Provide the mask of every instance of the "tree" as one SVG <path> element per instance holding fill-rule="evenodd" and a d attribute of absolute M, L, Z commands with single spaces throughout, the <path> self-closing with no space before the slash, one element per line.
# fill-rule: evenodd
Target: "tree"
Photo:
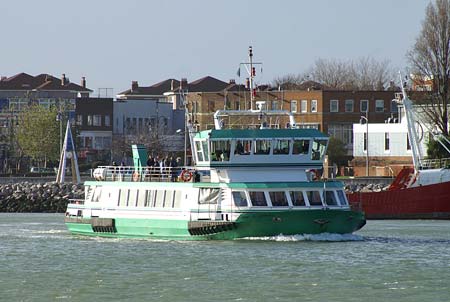
<path fill-rule="evenodd" d="M 441 143 L 433 139 L 430 139 L 427 143 L 427 157 L 431 159 L 449 158 L 448 157 L 449 155 L 447 151 L 441 144 Z M 450 146 L 444 141 L 441 142 L 446 145 L 446 147 L 450 149 Z M 447 139 L 450 139 L 448 136 Z"/>
<path fill-rule="evenodd" d="M 338 167 L 338 171 L 341 166 L 345 166 L 349 158 L 347 154 L 347 150 L 346 146 L 344 142 L 332 136 L 331 136 L 329 140 L 329 142 L 327 152 L 328 158 L 330 163 L 335 163 Z"/>
<path fill-rule="evenodd" d="M 19 114 L 19 123 L 17 131 L 17 141 L 24 155 L 32 158 L 32 159 L 44 162 L 45 167 L 47 160 L 59 160 L 59 125 L 56 121 L 57 111 L 56 107 L 47 108 L 36 104 L 29 105 L 29 106 Z"/>
<path fill-rule="evenodd" d="M 448 136 L 448 117 L 450 66 L 450 5 L 449 0 L 436 0 L 435 4 L 431 3 L 426 7 L 425 19 L 422 24 L 422 29 L 412 49 L 408 52 L 407 56 L 411 64 L 412 71 L 415 77 L 432 81 L 434 86 L 434 93 L 431 94 L 426 105 L 428 108 L 424 112 L 433 124 L 435 124 L 444 135 Z"/>

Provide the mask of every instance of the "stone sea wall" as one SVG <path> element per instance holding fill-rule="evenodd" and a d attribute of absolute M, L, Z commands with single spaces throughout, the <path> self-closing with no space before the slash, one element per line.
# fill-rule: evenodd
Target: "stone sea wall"
<path fill-rule="evenodd" d="M 47 213 L 64 213 L 67 205 L 70 199 L 84 199 L 84 185 L 69 183 L 59 184 L 55 182 L 49 182 L 35 183 L 24 181 L 26 182 L 3 184 L 0 185 L 0 212 Z"/>

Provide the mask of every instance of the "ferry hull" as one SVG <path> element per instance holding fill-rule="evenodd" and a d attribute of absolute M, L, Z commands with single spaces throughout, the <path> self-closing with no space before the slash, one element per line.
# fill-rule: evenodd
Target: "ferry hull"
<path fill-rule="evenodd" d="M 395 190 L 378 192 L 353 193 L 347 195 L 350 203 L 354 206 L 360 207 L 365 213 L 367 219 L 450 219 L 450 182 L 435 184 Z"/>
<path fill-rule="evenodd" d="M 188 240 L 207 240 L 212 239 L 225 240 L 249 237 L 262 237 L 282 235 L 333 233 L 343 234 L 355 232 L 365 225 L 365 219 L 363 213 L 345 210 L 320 209 L 316 210 L 290 211 L 250 211 L 242 213 L 235 222 L 222 223 L 214 225 L 212 221 L 204 221 L 202 226 L 197 224 L 194 232 L 188 220 L 140 219 L 131 219 L 121 218 L 113 219 L 113 226 L 93 226 L 92 219 L 72 218 L 66 218 L 66 224 L 70 232 L 74 234 L 107 237 L 131 237 L 161 239 Z"/>

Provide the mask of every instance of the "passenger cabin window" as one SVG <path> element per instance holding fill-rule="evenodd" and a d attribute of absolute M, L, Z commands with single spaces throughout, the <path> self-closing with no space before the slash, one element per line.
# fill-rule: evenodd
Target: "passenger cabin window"
<path fill-rule="evenodd" d="M 347 206 L 348 204 L 345 194 L 343 190 L 338 190 L 337 193 L 340 203 L 341 206 Z"/>
<path fill-rule="evenodd" d="M 250 140 L 237 140 L 236 143 L 234 154 L 237 155 L 249 155 L 251 152 L 252 141 Z"/>
<path fill-rule="evenodd" d="M 312 146 L 311 159 L 314 160 L 320 160 L 322 159 L 324 155 L 326 150 L 327 142 L 326 140 L 314 140 Z"/>
<path fill-rule="evenodd" d="M 293 207 L 294 206 L 306 206 L 305 200 L 302 192 L 300 191 L 291 191 L 289 192 L 291 199 Z"/>
<path fill-rule="evenodd" d="M 264 192 L 258 192 L 252 191 L 254 192 L 249 192 L 250 200 L 251 201 L 253 206 L 267 206 L 267 203 Z"/>
<path fill-rule="evenodd" d="M 309 152 L 309 147 L 310 143 L 309 140 L 294 140 L 293 145 L 293 154 L 308 154 Z"/>
<path fill-rule="evenodd" d="M 270 140 L 256 140 L 255 143 L 254 154 L 261 155 L 265 155 L 270 154 Z"/>
<path fill-rule="evenodd" d="M 274 149 L 273 154 L 282 155 L 284 155 L 289 154 L 290 142 L 290 140 L 275 140 L 274 145 Z"/>
<path fill-rule="evenodd" d="M 228 140 L 217 140 L 215 141 L 211 141 L 211 161 L 229 161 L 230 153 L 230 141 Z"/>
<path fill-rule="evenodd" d="M 269 194 L 272 204 L 272 206 L 277 207 L 286 207 L 288 206 L 288 202 L 284 191 L 279 191 L 275 192 L 269 192 Z"/>
<path fill-rule="evenodd" d="M 239 207 L 244 207 L 248 206 L 248 203 L 247 198 L 245 192 L 241 191 L 239 192 L 232 192 L 233 200 L 234 200 L 234 204 Z"/>
<path fill-rule="evenodd" d="M 306 191 L 307 196 L 310 204 L 312 206 L 322 206 L 321 198 L 320 196 L 320 192 L 318 191 Z"/>
<path fill-rule="evenodd" d="M 338 202 L 334 193 L 334 191 L 325 191 L 325 204 L 331 206 L 337 206 L 338 204 Z"/>

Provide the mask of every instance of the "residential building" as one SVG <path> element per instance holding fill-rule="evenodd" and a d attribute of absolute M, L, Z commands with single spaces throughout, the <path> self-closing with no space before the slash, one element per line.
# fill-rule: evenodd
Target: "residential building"
<path fill-rule="evenodd" d="M 77 131 L 78 141 L 77 148 L 79 161 L 82 162 L 84 161 L 88 162 L 97 161 L 110 162 L 112 154 L 111 152 L 112 144 L 113 120 L 114 120 L 113 109 L 113 98 L 99 98 L 85 97 L 76 99 L 75 123 Z"/>
<path fill-rule="evenodd" d="M 86 79 L 82 77 L 80 84 L 71 83 L 64 73 L 60 79 L 48 74 L 41 74 L 34 76 L 24 73 L 20 73 L 10 77 L 1 76 L 0 81 L 0 123 L 3 127 L 0 130 L 1 134 L 0 149 L 0 171 L 5 172 L 11 172 L 14 165 L 15 150 L 12 146 L 12 141 L 15 132 L 19 126 L 18 119 L 18 114 L 29 104 L 36 103 L 46 107 L 53 106 L 57 106 L 60 111 L 60 116 L 73 119 L 75 115 L 75 98 L 88 96 L 93 91 L 86 87 Z"/>

